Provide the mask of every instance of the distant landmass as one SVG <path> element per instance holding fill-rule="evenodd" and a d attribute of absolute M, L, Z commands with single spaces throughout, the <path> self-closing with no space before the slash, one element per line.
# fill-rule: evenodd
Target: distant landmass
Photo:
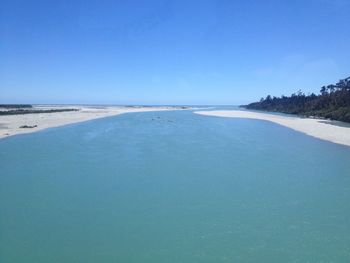
<path fill-rule="evenodd" d="M 278 112 L 292 114 L 309 117 L 315 117 L 341 121 L 350 123 L 350 77 L 342 79 L 337 83 L 321 87 L 320 93 L 316 95 L 314 93 L 307 95 L 300 91 L 289 96 L 273 97 L 269 95 L 265 98 L 261 98 L 260 102 L 255 102 L 250 104 L 240 106 L 248 109 L 268 111 Z"/>

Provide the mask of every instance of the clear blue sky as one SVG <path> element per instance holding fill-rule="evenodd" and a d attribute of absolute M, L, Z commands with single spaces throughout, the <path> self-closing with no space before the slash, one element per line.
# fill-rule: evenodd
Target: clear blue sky
<path fill-rule="evenodd" d="M 350 75 L 350 1 L 346 0 L 261 0 L 165 1 L 145 1 L 63 0 L 59 1 L 37 0 L 0 0 L 0 103 L 67 103 L 152 104 L 238 104 L 256 100 L 265 95 L 288 95 L 300 89 L 306 92 L 317 92 L 322 85 L 331 83 Z"/>

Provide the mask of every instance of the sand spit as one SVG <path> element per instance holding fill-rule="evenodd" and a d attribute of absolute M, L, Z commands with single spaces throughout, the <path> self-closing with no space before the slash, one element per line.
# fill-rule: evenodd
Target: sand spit
<path fill-rule="evenodd" d="M 127 113 L 134 112 L 159 111 L 181 109 L 183 107 L 168 107 L 134 106 L 124 106 L 116 107 L 103 106 L 99 107 L 89 106 L 74 106 L 38 106 L 39 109 L 56 109 L 61 108 L 78 109 L 78 111 L 47 113 L 24 114 L 18 115 L 8 115 L 0 116 L 0 138 L 2 138 L 18 134 L 29 133 L 49 128 L 80 122 Z"/>
<path fill-rule="evenodd" d="M 220 110 L 216 111 L 198 111 L 194 113 L 198 114 L 212 116 L 222 117 L 243 118 L 263 120 L 270 121 L 287 127 L 292 129 L 320 139 L 330 141 L 339 144 L 350 146 L 350 126 L 340 122 L 326 120 L 322 119 L 306 118 L 293 117 L 263 113 L 247 111 L 233 110 Z"/>

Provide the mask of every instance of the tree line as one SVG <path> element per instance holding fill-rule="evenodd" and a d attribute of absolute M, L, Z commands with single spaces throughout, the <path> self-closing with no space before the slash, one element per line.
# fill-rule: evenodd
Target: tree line
<path fill-rule="evenodd" d="M 285 96 L 277 97 L 269 95 L 259 101 L 242 106 L 249 109 L 279 112 L 298 115 L 302 116 L 324 118 L 334 120 L 342 121 L 350 123 L 350 77 L 341 80 L 337 83 L 321 87 L 319 95 L 313 93 L 306 95 L 301 91 L 294 93 L 290 96 Z"/>
<path fill-rule="evenodd" d="M 12 109 L 10 110 L 0 111 L 0 116 L 5 115 L 14 115 L 31 114 L 45 113 L 49 113 L 66 112 L 77 111 L 80 109 Z"/>
<path fill-rule="evenodd" d="M 25 108 L 33 108 L 33 106 L 29 104 L 0 104 L 0 108 L 10 109 Z"/>

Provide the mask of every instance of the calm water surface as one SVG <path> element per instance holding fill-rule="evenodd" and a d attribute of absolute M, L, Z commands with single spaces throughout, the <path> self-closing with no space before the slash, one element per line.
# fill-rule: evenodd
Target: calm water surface
<path fill-rule="evenodd" d="M 350 148 L 318 140 L 275 124 L 263 121 L 197 116 L 190 111 L 170 111 L 127 114 L 0 140 L 0 263 L 125 262 L 148 262 L 152 263 L 183 262 L 304 262 L 331 263 L 350 262 Z"/>

